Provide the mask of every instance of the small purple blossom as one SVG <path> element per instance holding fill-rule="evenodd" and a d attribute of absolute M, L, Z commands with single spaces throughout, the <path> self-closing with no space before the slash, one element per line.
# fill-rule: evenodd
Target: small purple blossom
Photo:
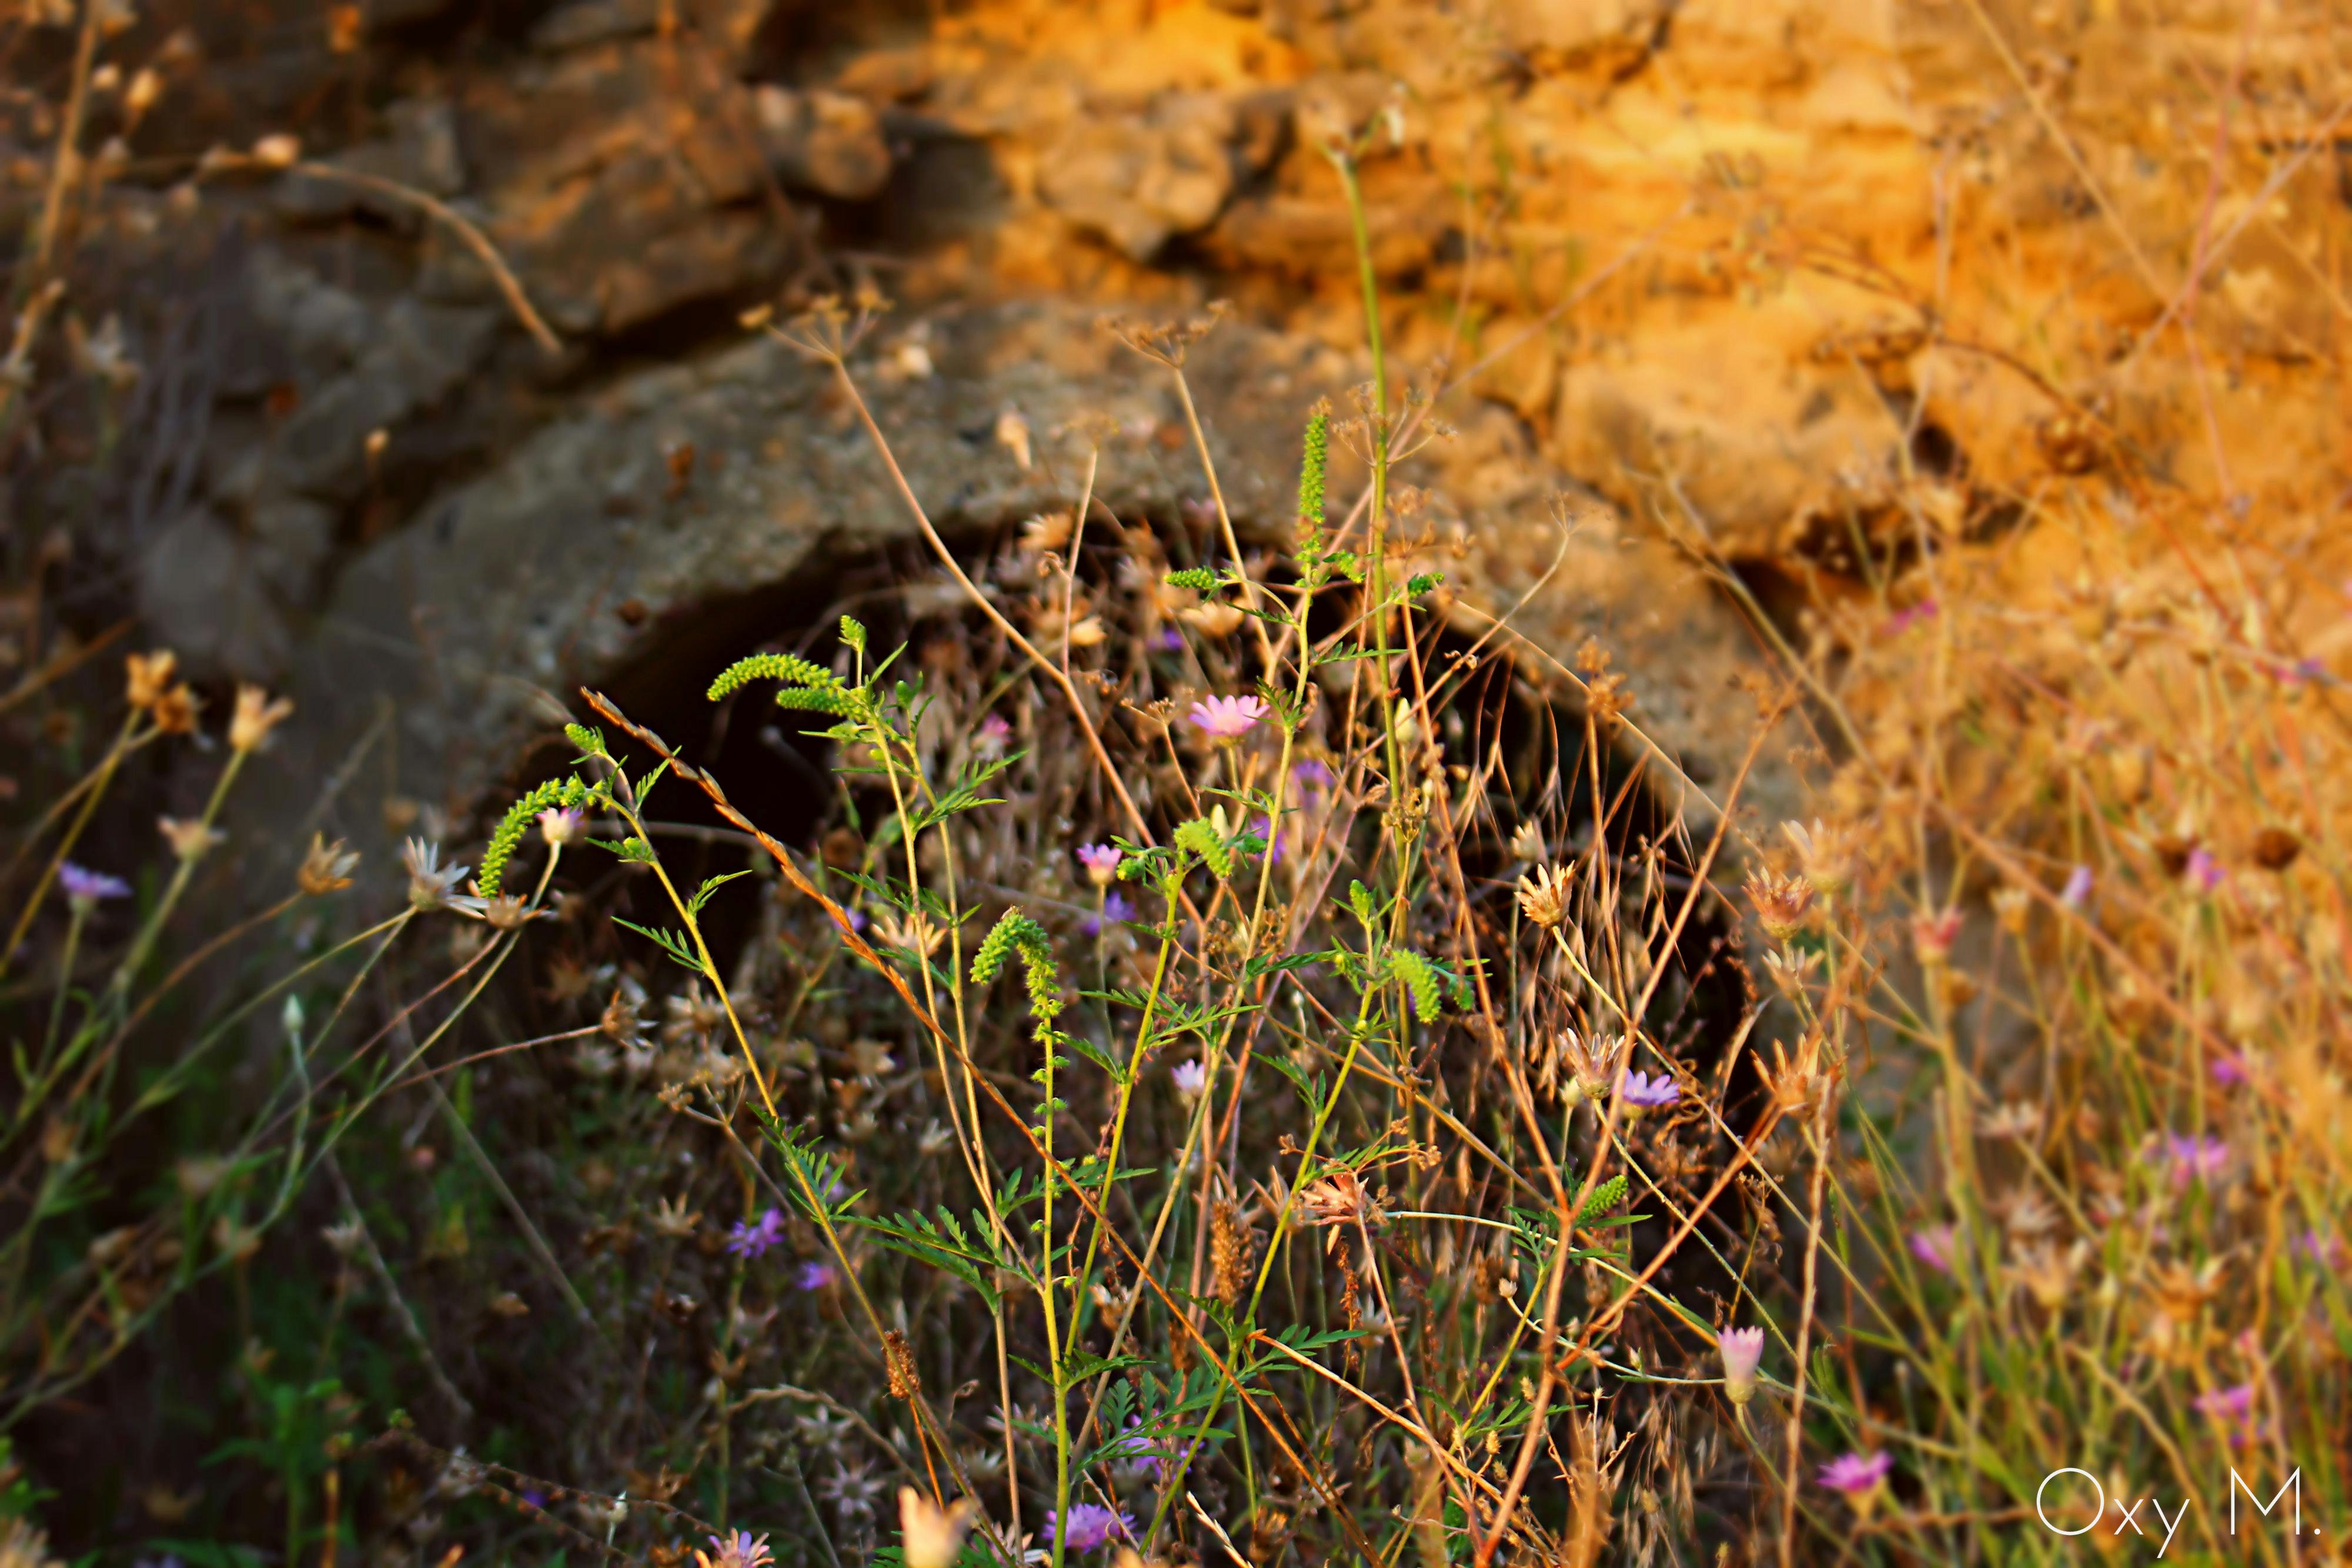
<path fill-rule="evenodd" d="M 1156 651 L 1172 653 L 1181 652 L 1184 644 L 1181 633 L 1172 625 L 1163 625 L 1150 641 L 1150 646 Z"/>
<path fill-rule="evenodd" d="M 863 933 L 868 924 L 868 919 L 862 910 L 852 907 L 845 910 L 846 920 L 851 930 Z"/>
<path fill-rule="evenodd" d="M 1225 742 L 1236 741 L 1272 711 L 1262 698 L 1250 695 L 1212 696 L 1194 703 L 1187 715 L 1188 720 L 1215 740 Z"/>
<path fill-rule="evenodd" d="M 1892 1458 L 1885 1453 L 1874 1451 L 1868 1454 L 1850 1452 L 1822 1466 L 1818 1474 L 1819 1484 L 1851 1498 L 1873 1491 L 1882 1485 L 1892 1469 Z"/>
<path fill-rule="evenodd" d="M 2251 1413 L 2254 1392 L 2251 1383 L 2243 1383 L 2231 1387 L 2211 1391 L 2199 1396 L 2192 1404 L 2199 1413 L 2219 1420 L 2242 1421 Z"/>
<path fill-rule="evenodd" d="M 1950 1224 L 1914 1230 L 1908 1239 L 1909 1249 L 1916 1258 L 1942 1272 L 1952 1273 L 1955 1268 L 1954 1262 L 1956 1230 Z"/>
<path fill-rule="evenodd" d="M 1896 612 L 1885 624 L 1883 634 L 1888 636 L 1897 635 L 1916 625 L 1934 618 L 1940 612 L 1937 600 L 1929 598 Z"/>
<path fill-rule="evenodd" d="M 2276 679 L 2287 685 L 2297 685 L 2305 682 L 2322 678 L 2326 673 L 2325 662 L 2317 656 L 2307 656 L 2293 663 L 2276 665 L 2273 672 Z"/>
<path fill-rule="evenodd" d="M 577 808 L 551 808 L 536 814 L 544 842 L 551 846 L 569 844 L 578 838 L 584 821 L 584 812 Z"/>
<path fill-rule="evenodd" d="M 755 1224 L 739 1220 L 733 1227 L 726 1249 L 737 1257 L 748 1260 L 757 1259 L 784 1239 L 784 1218 L 780 1208 L 769 1207 Z"/>
<path fill-rule="evenodd" d="M 1129 1513 L 1089 1503 L 1076 1503 L 1070 1508 L 1066 1535 L 1054 1510 L 1046 1512 L 1046 1539 L 1067 1550 L 1084 1552 L 1097 1549 L 1114 1539 L 1130 1539 L 1135 1521 Z"/>
<path fill-rule="evenodd" d="M 2236 1052 L 2223 1051 L 2214 1056 L 2209 1064 L 2209 1071 L 2216 1083 L 2226 1087 L 2241 1085 L 2248 1082 L 2249 1075 L 2244 1059 Z"/>
<path fill-rule="evenodd" d="M 1764 1332 L 1761 1326 L 1728 1329 L 1721 1333 L 1717 1342 L 1723 1367 L 1725 1395 L 1736 1406 L 1745 1406 L 1752 1397 L 1764 1345 Z"/>
<path fill-rule="evenodd" d="M 1197 1099 L 1205 1090 L 1207 1079 L 1204 1065 L 1197 1061 L 1187 1061 L 1175 1065 L 1171 1071 L 1171 1082 L 1180 1095 L 1188 1102 Z"/>
<path fill-rule="evenodd" d="M 537 1488 L 525 1488 L 520 1494 L 522 1500 L 532 1508 L 543 1510 L 548 1502 L 548 1495 L 542 1490 Z"/>
<path fill-rule="evenodd" d="M 739 1531 L 723 1539 L 718 1536 L 708 1537 L 714 1551 L 708 1558 L 698 1550 L 698 1560 L 711 1568 L 766 1568 L 772 1562 L 766 1535 L 755 1538 L 747 1531 Z"/>
<path fill-rule="evenodd" d="M 1107 894 L 1099 914 L 1090 913 L 1085 916 L 1082 925 L 1083 933 L 1089 937 L 1099 936 L 1109 925 L 1129 922 L 1136 917 L 1137 912 L 1129 899 L 1120 892 L 1114 890 Z"/>
<path fill-rule="evenodd" d="M 985 716 L 979 727 L 976 737 L 976 748 L 982 754 L 992 758 L 1002 756 L 1013 736 L 1012 726 L 1000 715 L 992 712 Z"/>
<path fill-rule="evenodd" d="M 2224 877 L 2222 868 L 2208 850 L 2200 845 L 2191 851 L 2186 862 L 2186 873 L 2200 891 L 2210 894 L 2219 887 Z"/>
<path fill-rule="evenodd" d="M 1097 886 L 1107 886 L 1115 880 L 1123 856 L 1123 852 L 1115 845 L 1105 843 L 1094 843 L 1078 845 L 1074 852 L 1090 881 Z"/>
<path fill-rule="evenodd" d="M 1292 771 L 1294 781 L 1304 790 L 1329 790 L 1337 780 L 1328 765 L 1318 758 L 1308 758 L 1300 760 L 1294 764 Z"/>
<path fill-rule="evenodd" d="M 2337 1270 L 2344 1261 L 2345 1249 L 2340 1239 L 2335 1235 L 2315 1227 L 2308 1227 L 2294 1244 L 2294 1250 L 2330 1272 Z"/>
<path fill-rule="evenodd" d="M 2093 890 L 2094 881 L 2093 873 L 2087 865 L 2077 863 L 2072 870 L 2060 895 L 2060 902 L 2070 910 L 2082 907 L 2088 899 Z"/>
<path fill-rule="evenodd" d="M 1286 834 L 1283 831 L 1275 830 L 1268 816 L 1261 812 L 1252 824 L 1251 832 L 1268 842 L 1267 853 L 1269 863 L 1278 863 L 1282 858 Z"/>
<path fill-rule="evenodd" d="M 795 1285 L 801 1291 L 815 1291 L 829 1289 L 840 1282 L 839 1271 L 830 1260 L 818 1260 L 803 1263 L 795 1272 Z"/>
<path fill-rule="evenodd" d="M 2167 1134 L 2159 1153 L 2171 1166 L 2175 1186 L 2185 1188 L 2199 1180 L 2210 1181 L 2220 1175 L 2229 1160 L 2229 1145 L 2213 1134 L 2196 1136 Z"/>
<path fill-rule="evenodd" d="M 1654 1078 L 1642 1071 L 1636 1071 L 1626 1073 L 1621 1095 L 1627 1104 L 1643 1108 L 1662 1108 L 1675 1103 L 1681 1096 L 1680 1086 L 1668 1075 L 1662 1073 Z"/>
<path fill-rule="evenodd" d="M 58 873 L 58 881 L 70 904 L 86 915 L 102 901 L 127 896 L 133 891 L 128 883 L 117 877 L 87 869 L 70 862 L 64 862 Z"/>

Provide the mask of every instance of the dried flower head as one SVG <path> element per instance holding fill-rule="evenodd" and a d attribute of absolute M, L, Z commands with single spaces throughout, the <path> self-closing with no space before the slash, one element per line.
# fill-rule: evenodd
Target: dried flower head
<path fill-rule="evenodd" d="M 942 1510 L 912 1487 L 903 1486 L 898 1490 L 902 1558 L 906 1568 L 950 1568 L 960 1554 L 973 1505 L 970 1499 L 960 1499 Z"/>
<path fill-rule="evenodd" d="M 1240 627 L 1245 617 L 1241 608 L 1221 601 L 1211 601 L 1187 607 L 1178 612 L 1181 618 L 1208 637 L 1221 639 L 1229 636 Z"/>
<path fill-rule="evenodd" d="M 1776 940 L 1786 941 L 1800 932 L 1813 901 L 1814 889 L 1803 875 L 1784 875 L 1761 867 L 1748 877 L 1745 888 L 1765 931 Z"/>
<path fill-rule="evenodd" d="M 131 653 L 126 656 L 126 695 L 130 706 L 141 711 L 152 710 L 173 686 L 177 666 L 176 654 L 168 648 L 150 653 Z"/>
<path fill-rule="evenodd" d="M 1339 1166 L 1300 1189 L 1297 1197 L 1309 1224 L 1333 1227 L 1358 1222 L 1371 1225 L 1379 1223 L 1381 1218 L 1379 1207 L 1357 1173 L 1349 1167 Z M 1335 1230 L 1330 1240 L 1336 1243 L 1339 1234 Z"/>
<path fill-rule="evenodd" d="M 1844 829 L 1828 827 L 1817 817 L 1809 827 L 1792 821 L 1782 822 L 1782 832 L 1796 852 L 1803 879 L 1825 895 L 1834 897 L 1850 886 L 1855 873 L 1856 849 L 1851 833 Z"/>
<path fill-rule="evenodd" d="M 874 917 L 873 927 L 876 934 L 887 945 L 928 958 L 935 955 L 947 939 L 949 930 L 919 909 L 901 917 L 897 912 L 886 912 Z"/>
<path fill-rule="evenodd" d="M 158 818 L 158 825 L 167 841 L 175 858 L 184 861 L 197 860 L 225 841 L 227 835 L 200 820 L 183 820 L 165 816 Z"/>
<path fill-rule="evenodd" d="M 402 862 L 409 876 L 409 901 L 421 913 L 446 907 L 477 914 L 480 901 L 453 893 L 470 868 L 462 864 L 441 864 L 439 845 L 414 837 L 404 842 Z"/>
<path fill-rule="evenodd" d="M 1566 921 L 1573 872 L 1569 868 L 1546 864 L 1520 876 L 1517 884 L 1517 902 L 1524 917 L 1545 930 L 1554 930 Z"/>
<path fill-rule="evenodd" d="M 281 696 L 272 701 L 262 687 L 248 683 L 239 685 L 228 735 L 231 748 L 239 753 L 249 753 L 262 745 L 273 730 L 295 711 L 291 700 Z"/>
<path fill-rule="evenodd" d="M 298 885 L 306 895 L 323 896 L 350 887 L 353 883 L 350 873 L 359 862 L 358 853 L 347 852 L 341 840 L 329 844 L 320 832 L 314 832 L 312 842 L 297 873 Z"/>

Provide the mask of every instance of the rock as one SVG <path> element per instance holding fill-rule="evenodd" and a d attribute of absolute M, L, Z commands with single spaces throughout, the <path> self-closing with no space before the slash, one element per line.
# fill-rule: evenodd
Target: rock
<path fill-rule="evenodd" d="M 259 566 L 262 550 L 207 510 L 197 507 L 167 525 L 142 551 L 137 566 L 140 610 L 154 642 L 175 649 L 191 676 L 268 680 L 283 670 L 293 643 L 287 621 L 271 596 Z"/>
<path fill-rule="evenodd" d="M 707 91 L 677 91 L 670 46 L 650 37 L 603 43 L 549 57 L 535 57 L 509 78 L 485 84 L 465 103 L 469 143 L 491 236 L 516 268 L 534 302 L 561 331 L 611 334 L 625 331 L 691 302 L 741 291 L 772 275 L 793 252 L 794 242 L 759 199 L 765 181 L 752 95 L 733 80 L 712 79 Z M 436 286 L 448 291 L 467 271 L 446 240 L 436 243 L 449 264 Z"/>
<path fill-rule="evenodd" d="M 391 134 L 384 139 L 363 142 L 327 161 L 331 166 L 443 199 L 466 189 L 454 105 L 436 99 L 400 99 L 385 110 Z M 282 214 L 296 221 L 325 222 L 364 211 L 407 230 L 425 221 L 415 203 L 355 182 L 299 170 L 289 172 L 278 183 L 272 203 Z"/>
<path fill-rule="evenodd" d="M 488 350 L 500 319 L 488 308 L 436 306 L 403 298 L 386 313 L 368 350 L 352 370 L 304 398 L 280 433 L 275 455 L 278 479 L 294 493 L 344 499 L 356 495 L 365 479 L 365 443 L 373 431 L 391 431 L 416 412 L 442 401 Z"/>
<path fill-rule="evenodd" d="M 771 167 L 784 184 L 845 200 L 862 201 L 878 194 L 889 179 L 892 161 L 878 111 L 869 100 L 849 93 L 825 90 L 797 91 L 765 83 L 755 90 L 754 102 L 761 146 Z"/>
<path fill-rule="evenodd" d="M 551 54 L 655 31 L 659 19 L 661 0 L 572 0 L 550 12 L 533 27 L 529 39 L 532 48 Z"/>
<path fill-rule="evenodd" d="M 1040 162 L 1038 194 L 1078 226 L 1098 233 L 1136 262 L 1149 262 L 1171 236 L 1203 230 L 1216 219 L 1234 188 L 1236 118 L 1231 102 L 1217 94 L 1192 93 L 1167 96 L 1145 114 L 1077 120 L 1045 151 Z"/>
<path fill-rule="evenodd" d="M 400 713 L 402 789 L 461 800 L 484 788 L 553 722 L 577 685 L 626 680 L 634 661 L 695 628 L 706 638 L 764 591 L 809 587 L 845 559 L 912 539 L 913 525 L 860 429 L 844 416 L 823 371 L 772 340 L 756 340 L 693 363 L 636 373 L 543 430 L 488 474 L 425 504 L 417 524 L 379 541 L 346 570 L 297 664 L 321 756 L 335 755 L 373 715 L 330 693 L 385 691 Z M 1084 465 L 1076 428 L 1110 422 L 1096 493 L 1121 517 L 1172 517 L 1205 486 L 1188 444 L 1158 439 L 1181 419 L 1165 375 L 1117 345 L 1076 306 L 1010 305 L 936 313 L 922 338 L 938 375 L 884 374 L 908 336 L 903 328 L 857 371 L 911 486 L 950 538 L 1003 527 L 1070 499 L 1065 481 Z M 1419 459 L 1405 476 L 1429 487 L 1440 543 L 1412 569 L 1446 571 L 1457 618 L 1473 635 L 1532 590 L 1519 629 L 1560 654 L 1597 634 L 1633 679 L 1636 718 L 1673 758 L 1727 776 L 1749 727 L 1728 678 L 1748 656 L 1740 622 L 1663 544 L 1610 525 L 1564 536 L 1547 497 L 1566 477 L 1545 465 L 1517 420 L 1494 408 Z M 1192 376 L 1237 527 L 1255 538 L 1286 530 L 1296 480 L 1297 432 L 1308 403 L 1362 377 L 1362 363 L 1303 336 L 1225 324 L 1192 349 Z M 1021 413 L 1045 459 L 1023 469 L 992 433 L 1008 409 Z M 667 456 L 684 445 L 697 457 L 681 484 Z M 746 646 L 773 631 L 746 622 L 738 635 Z M 1544 659 L 1528 656 L 1521 672 L 1544 683 Z M 1661 760 L 1653 780 L 1685 788 Z"/>

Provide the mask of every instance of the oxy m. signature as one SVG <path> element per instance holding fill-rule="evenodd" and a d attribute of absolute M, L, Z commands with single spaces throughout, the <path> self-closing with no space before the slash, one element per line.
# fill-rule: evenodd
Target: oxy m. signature
<path fill-rule="evenodd" d="M 2106 1527 L 2117 1540 L 2127 1530 L 2151 1540 L 2158 1539 L 2140 1522 L 2143 1510 L 2163 1531 L 2156 1554 L 2161 1560 L 2196 1501 L 2193 1496 L 2182 1498 L 2170 1513 L 2159 1498 L 2110 1499 L 2103 1483 L 2087 1470 L 2070 1467 L 2049 1472 L 2035 1495 L 2035 1514 L 2045 1528 L 2059 1535 L 2078 1536 Z M 2294 1507 L 2284 1521 L 2291 1521 L 2293 1534 L 2303 1535 L 2300 1468 L 2295 1469 L 2267 1502 L 2263 1501 L 2232 1467 L 2229 1474 L 2229 1534 L 2238 1534 L 2238 1493 L 2242 1490 L 2253 1511 L 2265 1519 L 2292 1495 Z M 2090 1522 L 2078 1528 L 2063 1528 L 2053 1521 L 2044 1507 L 2053 1486 L 2071 1476 L 2087 1484 L 2097 1503 Z M 2058 1494 L 2060 1507 L 2080 1500 L 2080 1488 L 2071 1483 Z M 2309 1533 L 2322 1533 L 2315 1525 Z"/>

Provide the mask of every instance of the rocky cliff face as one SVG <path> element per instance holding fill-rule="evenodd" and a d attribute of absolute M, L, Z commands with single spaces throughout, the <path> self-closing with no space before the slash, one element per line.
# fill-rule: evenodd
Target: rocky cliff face
<path fill-rule="evenodd" d="M 1805 0 L 1129 0 L 838 7 L 767 0 L 152 2 L 103 47 L 119 68 L 85 139 L 103 183 L 77 228 L 95 311 L 110 293 L 138 374 L 106 432 L 51 411 L 64 470 L 17 498 L 20 517 L 87 523 L 131 570 L 147 619 L 201 667 L 308 684 L 320 756 L 340 755 L 376 692 L 397 697 L 408 789 L 459 795 L 481 783 L 505 732 L 482 727 L 675 643 L 664 630 L 908 538 L 906 515 L 814 371 L 732 325 L 741 307 L 874 282 L 901 302 L 861 365 L 921 497 L 963 539 L 1068 502 L 1080 416 L 1110 415 L 1101 489 L 1115 510 L 1172 520 L 1204 492 L 1161 371 L 1117 351 L 1091 320 L 1097 307 L 1177 315 L 1221 295 L 1238 308 L 1199 361 L 1212 435 L 1244 528 L 1277 531 L 1298 418 L 1367 374 L 1349 215 L 1326 146 L 1361 133 L 1363 198 L 1391 353 L 1459 433 L 1418 460 L 1465 622 L 1509 608 L 1556 654 L 1597 635 L 1634 676 L 1638 716 L 1696 776 L 1720 776 L 1754 709 L 1734 683 L 1752 635 L 1674 541 L 1839 592 L 1881 591 L 1921 546 L 1994 538 L 2055 486 L 2097 495 L 2119 444 L 2142 469 L 2295 516 L 2342 468 L 2337 362 L 2351 71 L 2323 5 L 2267 6 L 2261 26 L 2193 6 Z M 1030 464 L 988 435 L 1010 414 L 1038 434 Z M 2180 374 L 2179 330 L 2202 344 L 2195 377 Z"/>

